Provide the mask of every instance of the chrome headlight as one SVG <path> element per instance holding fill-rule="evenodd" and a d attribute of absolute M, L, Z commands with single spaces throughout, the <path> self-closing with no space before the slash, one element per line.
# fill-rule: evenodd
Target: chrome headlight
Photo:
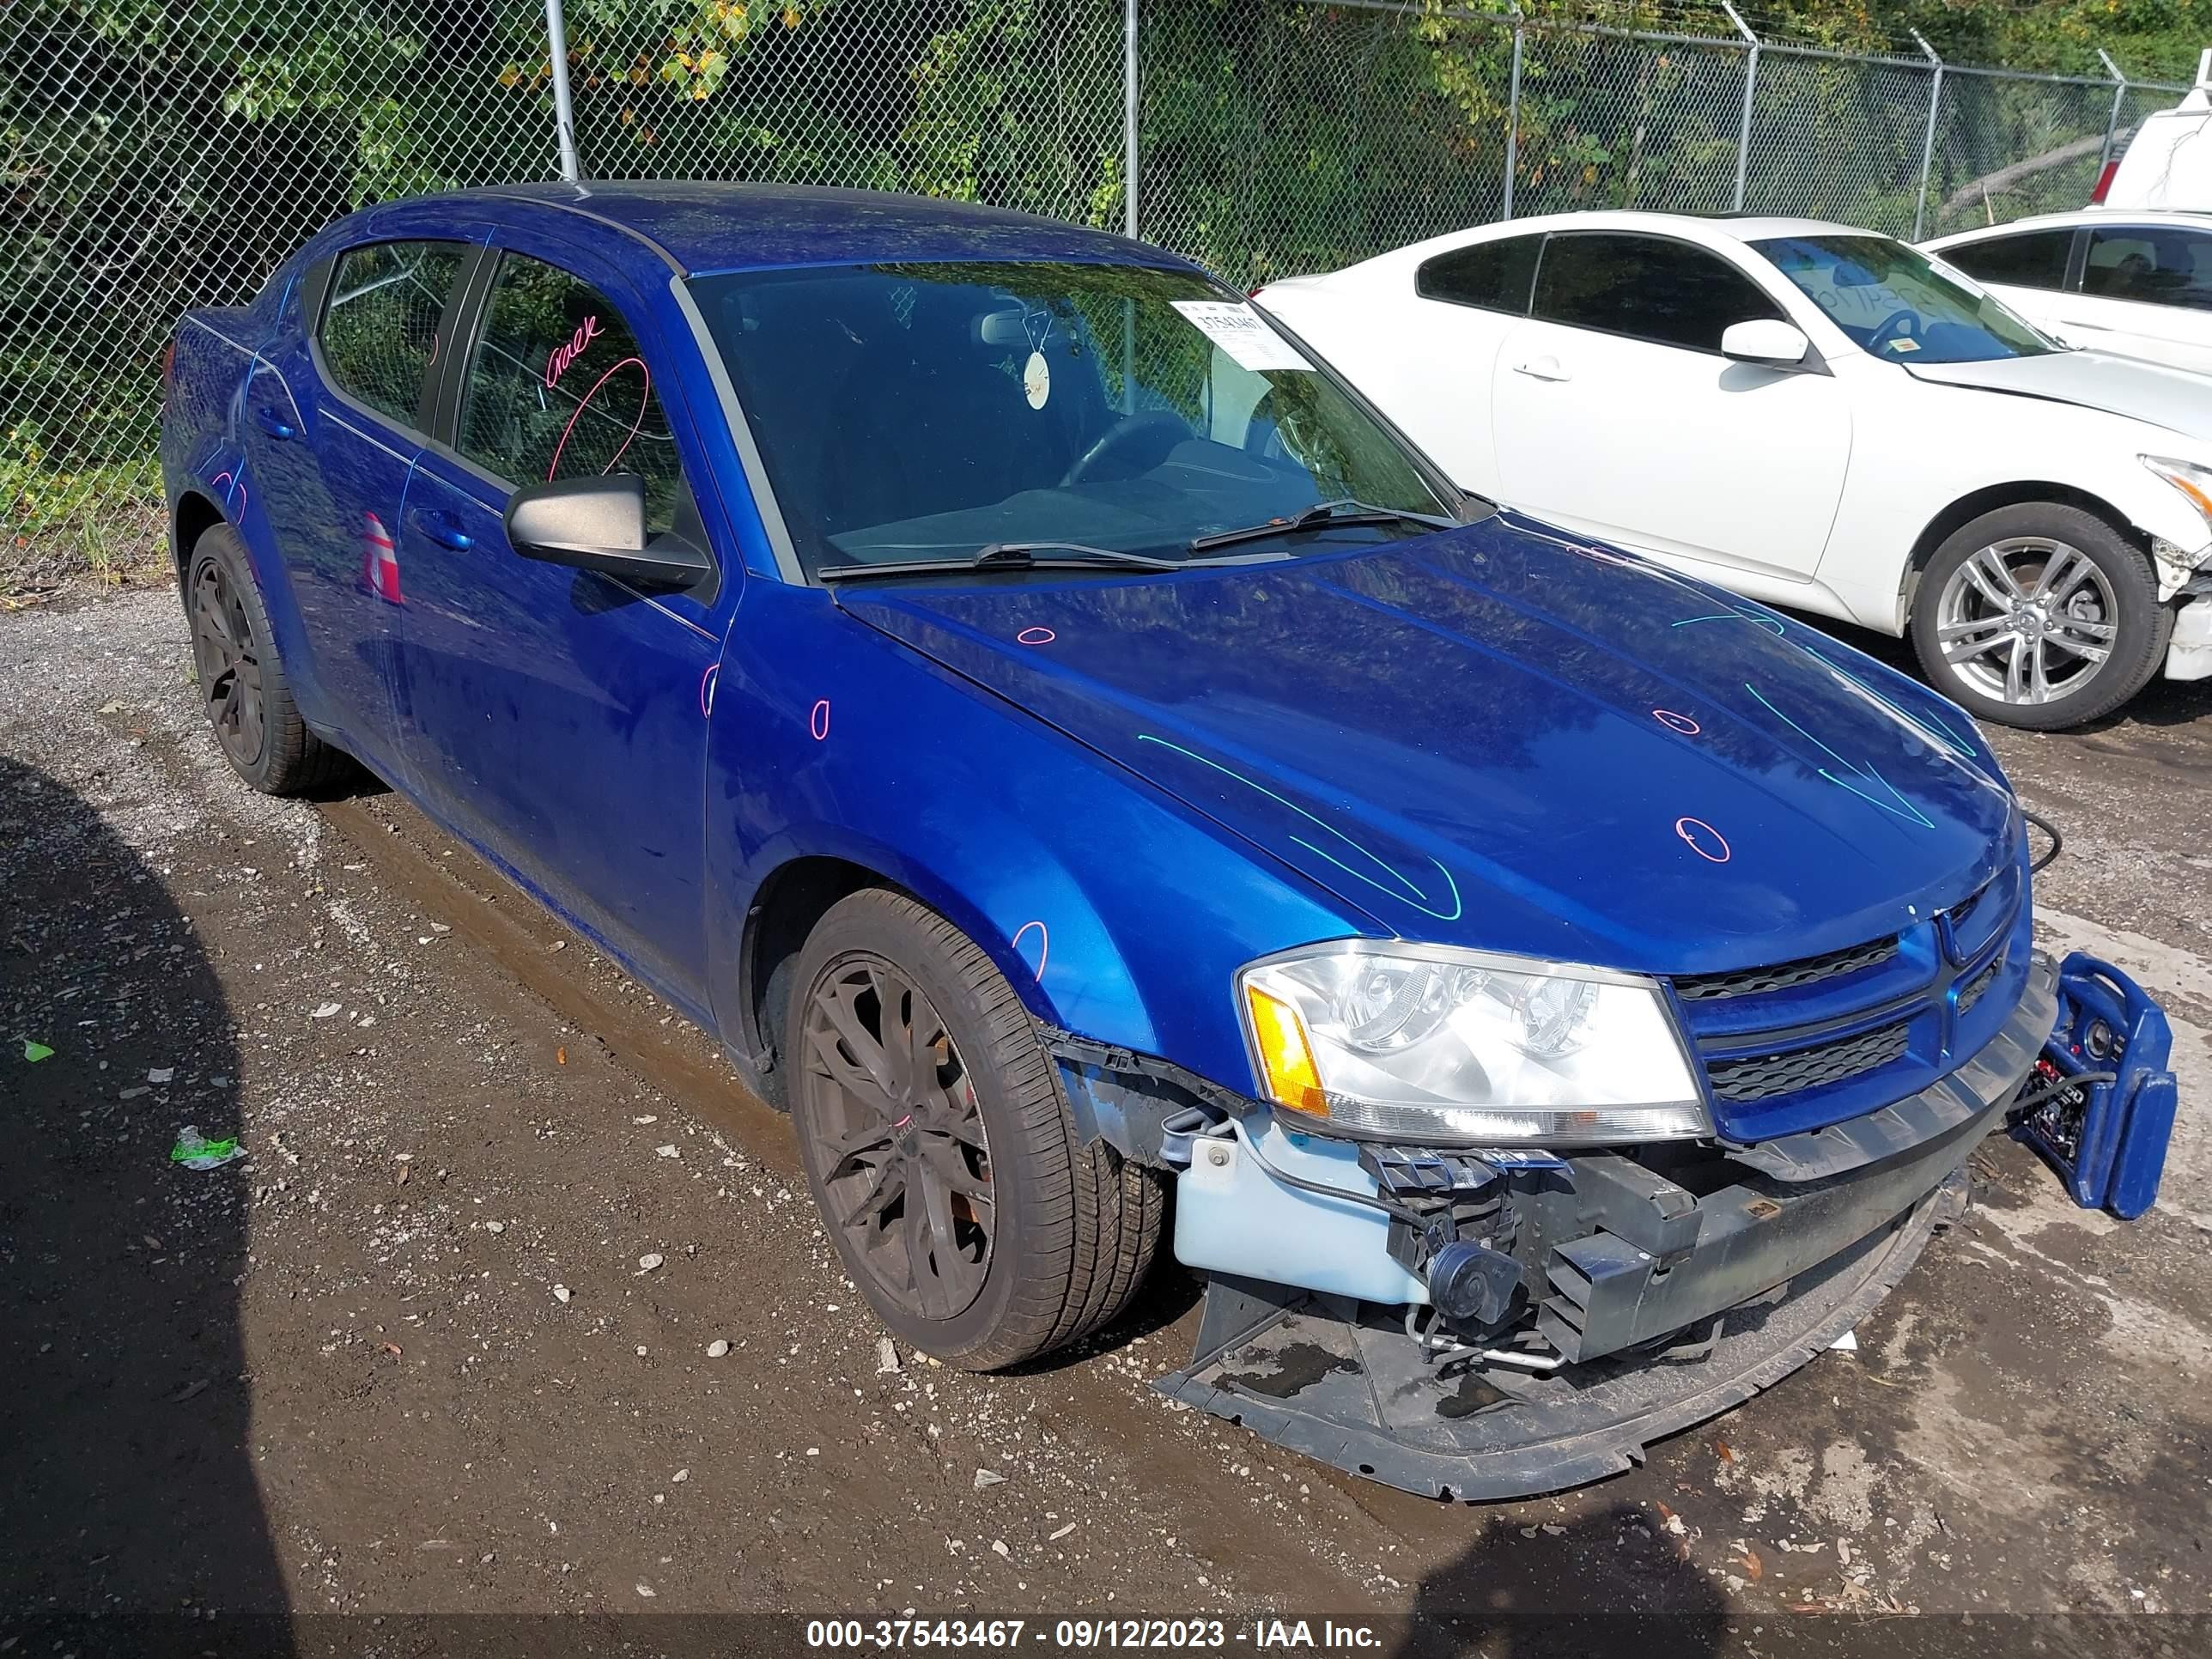
<path fill-rule="evenodd" d="M 1277 1104 L 1355 1132 L 1501 1144 L 1590 1145 L 1701 1136 L 1712 1133 L 1686 1047 L 1656 981 L 1635 975 L 1442 946 L 1353 939 L 1304 947 L 1251 963 L 1238 974 L 1238 1005 L 1262 1094 Z"/>

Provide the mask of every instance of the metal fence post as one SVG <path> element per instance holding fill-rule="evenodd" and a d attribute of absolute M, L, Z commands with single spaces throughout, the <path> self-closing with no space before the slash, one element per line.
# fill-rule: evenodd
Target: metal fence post
<path fill-rule="evenodd" d="M 2105 49 L 2099 47 L 2096 52 L 2100 62 L 2115 83 L 2113 98 L 2100 158 L 2100 167 L 2111 160 L 2116 141 L 2118 124 L 2129 84 L 2125 73 Z"/>
<path fill-rule="evenodd" d="M 1722 9 L 1748 46 L 1738 137 L 1738 147 L 1730 210 L 1741 212 L 1745 201 L 1748 153 L 1762 42 L 1728 0 L 1722 0 Z"/>
<path fill-rule="evenodd" d="M 1505 137 L 1504 189 L 1501 219 L 1513 219 L 1517 155 L 1518 110 L 1522 74 L 1524 34 L 1516 13 L 1513 32 Z"/>
<path fill-rule="evenodd" d="M 1917 29 L 1911 31 L 1912 38 L 1931 66 L 1931 86 L 1929 109 L 1924 131 L 1921 169 L 1917 189 L 1912 240 L 1917 243 L 1923 233 L 1927 199 L 1932 175 L 1933 149 L 1937 126 L 1944 76 L 1943 61 Z"/>
<path fill-rule="evenodd" d="M 1139 90 L 1138 0 L 1123 0 L 1123 124 L 1125 190 L 1124 234 L 1133 239 L 1139 236 Z"/>
<path fill-rule="evenodd" d="M 568 67 L 568 52 L 562 0 L 545 0 L 550 68 L 554 97 L 562 179 L 574 183 L 580 179 L 580 167 L 574 133 L 574 115 Z"/>

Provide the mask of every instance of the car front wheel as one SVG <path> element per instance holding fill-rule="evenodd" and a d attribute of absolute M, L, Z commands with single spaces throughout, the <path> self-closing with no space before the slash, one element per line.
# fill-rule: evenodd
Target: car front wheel
<path fill-rule="evenodd" d="M 817 926 L 802 951 L 784 1029 L 794 1129 L 811 1192 L 846 1268 L 883 1322 L 906 1344 L 972 1370 L 1002 1369 L 1071 1342 L 1109 1322 L 1133 1299 L 1157 1250 L 1164 1200 L 1159 1178 L 1098 1143 L 1081 1144 L 1049 1060 L 1017 994 L 984 952 L 945 919 L 905 895 L 869 889 L 839 902 Z"/>
<path fill-rule="evenodd" d="M 2156 673 L 2171 634 L 2172 613 L 2160 604 L 2148 557 L 2102 520 L 2077 507 L 2035 502 L 1999 509 L 1968 523 L 1939 546 L 1917 585 L 1910 627 L 1915 650 L 1930 682 L 1979 719 L 2030 729 L 2060 730 L 2096 719 L 2125 703 Z"/>

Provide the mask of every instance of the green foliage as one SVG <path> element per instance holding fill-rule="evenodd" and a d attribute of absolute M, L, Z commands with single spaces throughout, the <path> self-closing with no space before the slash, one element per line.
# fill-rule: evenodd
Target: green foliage
<path fill-rule="evenodd" d="M 141 523 L 158 419 L 157 364 L 177 315 L 189 306 L 242 302 L 314 228 L 361 204 L 459 185 L 551 175 L 557 154 L 540 0 L 14 0 L 0 9 L 0 179 L 10 207 L 0 282 L 0 416 L 15 434 L 0 454 L 0 499 L 11 538 L 61 534 L 114 501 Z M 1656 45 L 1538 27 L 1551 20 L 1654 26 L 1655 0 L 1531 0 L 1516 119 L 1508 124 L 1513 44 L 1506 0 L 1416 0 L 1391 11 L 1307 0 L 1142 0 L 1142 228 L 1243 283 L 1334 267 L 1503 210 L 1510 124 L 1516 212 L 1620 205 L 1711 210 L 1729 204 L 1746 64 L 1716 5 L 1706 17 L 1717 45 Z M 569 62 L 580 149 L 592 175 L 754 179 L 842 185 L 987 201 L 1118 228 L 1130 191 L 1121 142 L 1121 0 L 568 0 Z M 1929 76 L 1914 65 L 1872 70 L 1774 52 L 1761 59 L 1746 201 L 1908 231 L 1914 219 Z M 2096 75 L 2100 44 L 2136 75 L 2186 78 L 2212 30 L 2212 0 L 1761 0 L 1761 22 L 1839 49 L 1903 52 L 1915 27 L 1954 59 Z M 1983 197 L 1975 185 L 2008 164 L 2103 132 L 2109 94 L 1957 76 L 1939 112 L 1931 228 L 2081 200 L 2094 155 L 2033 171 Z M 2171 98 L 2143 93 L 2129 103 L 2123 125 Z"/>

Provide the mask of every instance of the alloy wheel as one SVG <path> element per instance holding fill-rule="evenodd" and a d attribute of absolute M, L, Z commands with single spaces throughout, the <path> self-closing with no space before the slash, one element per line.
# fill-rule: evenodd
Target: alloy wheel
<path fill-rule="evenodd" d="M 1938 602 L 1936 637 L 1945 661 L 1966 685 L 1985 696 L 2011 704 L 2046 704 L 2077 695 L 2101 673 L 2118 636 L 2118 602 L 2110 578 L 2086 552 L 2065 542 L 2043 537 L 2017 537 L 1984 547 L 1967 558 L 1947 580 Z"/>
<path fill-rule="evenodd" d="M 234 763 L 249 769 L 260 758 L 264 741 L 265 716 L 260 656 L 240 593 L 220 560 L 209 559 L 201 564 L 192 593 L 191 634 L 199 685 L 218 741 Z"/>
<path fill-rule="evenodd" d="M 953 1318 L 969 1306 L 982 1290 L 998 1224 L 988 1142 L 971 1076 L 949 1030 L 926 994 L 888 961 L 858 952 L 831 965 L 811 990 L 804 1015 L 799 1104 L 806 1117 L 805 1142 L 825 1199 L 824 1213 L 884 1291 L 907 1310 L 931 1321 Z"/>

